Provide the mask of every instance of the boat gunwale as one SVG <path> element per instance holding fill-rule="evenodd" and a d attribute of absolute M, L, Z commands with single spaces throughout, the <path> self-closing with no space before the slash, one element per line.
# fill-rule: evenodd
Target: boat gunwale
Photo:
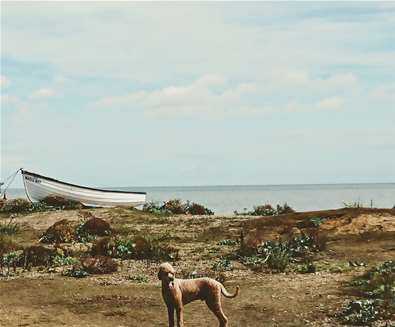
<path fill-rule="evenodd" d="M 101 189 L 84 186 L 79 185 L 65 182 L 49 177 L 34 173 L 25 170 L 21 170 L 22 175 L 26 174 L 29 175 L 39 178 L 46 179 L 46 180 L 58 183 L 65 185 L 79 188 L 84 189 L 102 192 L 109 193 L 113 193 L 132 194 L 140 194 L 145 195 L 148 193 L 144 192 L 131 192 L 127 191 L 115 190 Z"/>

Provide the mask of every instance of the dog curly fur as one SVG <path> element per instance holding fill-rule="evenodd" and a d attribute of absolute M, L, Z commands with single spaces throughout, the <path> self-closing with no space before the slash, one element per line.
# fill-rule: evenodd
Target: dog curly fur
<path fill-rule="evenodd" d="M 239 286 L 237 286 L 234 294 L 228 293 L 223 285 L 219 282 L 210 278 L 184 279 L 175 279 L 175 270 L 170 263 L 164 263 L 159 266 L 158 278 L 162 283 L 162 295 L 167 307 L 168 313 L 169 327 L 174 327 L 174 311 L 176 311 L 177 319 L 177 327 L 184 327 L 183 316 L 183 310 L 185 305 L 193 301 L 198 300 L 205 301 L 208 307 L 218 319 L 220 327 L 228 327 L 228 319 L 223 312 L 221 304 L 221 294 L 228 298 L 233 298 L 237 296 L 239 292 Z"/>

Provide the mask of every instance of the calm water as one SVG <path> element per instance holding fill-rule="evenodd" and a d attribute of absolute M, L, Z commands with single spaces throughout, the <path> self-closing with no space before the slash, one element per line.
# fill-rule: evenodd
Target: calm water
<path fill-rule="evenodd" d="M 374 207 L 393 207 L 395 204 L 395 183 L 389 183 L 385 184 L 342 184 L 320 185 L 279 185 L 245 186 L 201 186 L 179 187 L 146 187 L 120 188 L 120 190 L 139 191 L 146 191 L 148 194 L 148 201 L 162 201 L 177 198 L 200 203 L 215 211 L 218 214 L 231 214 L 235 210 L 240 211 L 252 209 L 254 205 L 269 203 L 273 205 L 286 202 L 292 207 L 298 211 L 315 210 L 337 208 L 342 207 L 344 202 L 348 203 L 359 202 L 366 206 L 370 206 L 372 201 Z M 8 197 L 14 197 L 25 196 L 23 189 L 8 189 Z"/>

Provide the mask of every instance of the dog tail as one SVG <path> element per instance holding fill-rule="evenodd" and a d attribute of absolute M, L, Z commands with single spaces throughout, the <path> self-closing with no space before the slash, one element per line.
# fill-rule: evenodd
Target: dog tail
<path fill-rule="evenodd" d="M 234 294 L 232 294 L 228 293 L 224 286 L 221 283 L 221 293 L 227 298 L 235 298 L 239 293 L 240 287 L 238 286 L 236 286 L 236 290 Z"/>

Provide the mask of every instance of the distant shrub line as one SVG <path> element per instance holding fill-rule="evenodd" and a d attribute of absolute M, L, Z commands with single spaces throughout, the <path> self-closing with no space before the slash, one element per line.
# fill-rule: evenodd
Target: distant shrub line
<path fill-rule="evenodd" d="M 182 214 L 193 215 L 213 215 L 214 213 L 213 211 L 207 208 L 200 204 L 188 201 L 183 202 L 179 199 L 172 199 L 165 202 L 161 205 L 156 202 L 151 201 L 146 203 L 143 208 L 143 211 L 166 216 L 167 215 L 173 215 L 171 214 L 178 215 Z"/>
<path fill-rule="evenodd" d="M 234 211 L 234 214 L 237 215 L 259 216 L 275 216 L 283 214 L 294 213 L 295 211 L 294 209 L 290 207 L 287 203 L 285 203 L 282 205 L 277 204 L 275 208 L 270 205 L 271 204 L 267 204 L 256 206 L 253 207 L 255 208 L 251 211 L 242 212 Z"/>

